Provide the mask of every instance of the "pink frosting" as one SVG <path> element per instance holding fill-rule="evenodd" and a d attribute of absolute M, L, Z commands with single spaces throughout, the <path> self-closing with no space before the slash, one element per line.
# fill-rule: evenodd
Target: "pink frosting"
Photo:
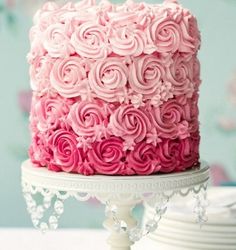
<path fill-rule="evenodd" d="M 36 133 L 32 133 L 32 141 L 29 150 L 29 155 L 32 162 L 36 165 L 40 167 L 41 166 L 47 166 L 50 162 L 51 158 L 51 154 L 49 149 L 47 145 L 47 138 L 46 134 L 38 132 L 34 132 Z"/>
<path fill-rule="evenodd" d="M 198 163 L 199 152 L 198 154 L 198 152 L 199 140 L 191 139 L 191 137 L 189 137 L 183 140 L 170 140 L 168 139 L 163 141 L 159 148 L 158 153 L 161 164 L 161 167 L 160 172 L 167 173 L 175 171 L 182 171 Z"/>
<path fill-rule="evenodd" d="M 43 93 L 46 92 L 48 92 L 50 88 L 50 74 L 54 61 L 54 59 L 52 59 L 46 56 L 39 56 L 32 60 L 30 68 L 31 84 L 31 86 L 32 90 Z"/>
<path fill-rule="evenodd" d="M 49 141 L 49 148 L 51 149 L 53 156 L 51 161 L 49 165 L 49 168 L 55 167 L 55 166 L 66 172 L 79 172 L 78 169 L 79 169 L 79 165 L 82 165 L 83 158 L 82 157 L 82 153 L 77 147 L 76 135 L 74 133 L 67 131 L 63 129 L 59 129 L 53 133 Z"/>
<path fill-rule="evenodd" d="M 88 151 L 88 157 L 89 161 L 92 166 L 98 173 L 112 175 L 117 175 L 115 174 L 123 175 L 127 174 L 127 167 L 125 161 L 125 154 L 123 150 L 123 141 L 119 138 L 111 137 L 111 138 L 104 140 L 103 141 L 94 143 L 91 150 Z"/>
<path fill-rule="evenodd" d="M 179 95 L 186 94 L 190 99 L 194 91 L 193 72 L 193 61 L 191 56 L 184 56 L 178 53 L 173 56 L 173 64 L 171 64 L 169 69 L 167 72 L 167 77 L 174 87 L 174 93 L 175 95 Z"/>
<path fill-rule="evenodd" d="M 136 174 L 141 175 L 148 175 L 159 171 L 161 168 L 160 162 L 158 158 L 156 147 L 150 144 L 148 144 L 144 142 L 141 142 L 135 146 L 134 150 L 130 152 L 127 158 L 128 166 L 132 169 L 133 169 Z"/>
<path fill-rule="evenodd" d="M 68 56 L 74 53 L 74 49 L 70 42 L 70 38 L 68 36 L 66 26 L 62 24 L 58 23 L 49 26 L 46 30 L 44 34 L 43 44 L 45 48 L 48 52 L 51 57 L 58 58 L 63 58 Z"/>
<path fill-rule="evenodd" d="M 122 27 L 112 30 L 111 35 L 109 39 L 113 52 L 119 55 L 124 56 L 130 55 L 134 56 L 138 56 L 142 54 L 146 45 L 146 38 L 144 34 L 141 30 L 135 29 L 135 27 L 129 27 L 125 26 L 127 27 Z"/>
<path fill-rule="evenodd" d="M 160 172 L 165 173 L 186 170 L 199 162 L 199 125 L 198 94 L 200 82 L 200 64 L 197 58 L 197 52 L 200 46 L 200 35 L 195 17 L 187 10 L 181 7 L 176 0 L 167 0 L 162 4 L 137 3 L 131 0 L 119 5 L 113 4 L 107 0 L 103 0 L 98 4 L 93 0 L 84 0 L 78 3 L 70 2 L 64 5 L 53 3 L 47 3 L 34 16 L 34 25 L 30 32 L 31 51 L 28 55 L 31 83 L 33 94 L 30 118 L 30 128 L 33 139 L 28 153 L 33 163 L 38 166 L 46 166 L 53 171 L 62 171 L 90 175 L 96 174 L 119 175 L 147 175 Z"/>
<path fill-rule="evenodd" d="M 105 58 L 108 56 L 110 49 L 109 51 L 108 42 L 106 36 L 106 29 L 104 26 L 97 24 L 94 22 L 85 22 L 76 29 L 71 38 L 71 42 L 74 46 L 75 50 L 80 56 L 95 59 Z"/>
<path fill-rule="evenodd" d="M 67 58 L 61 59 L 57 59 L 54 65 L 53 66 L 50 77 L 51 83 L 51 84 L 58 92 L 61 96 L 68 98 L 79 96 L 83 93 L 88 91 L 87 90 L 87 75 L 85 65 L 83 65 L 83 61 L 78 57 L 76 56 L 72 56 Z"/>
<path fill-rule="evenodd" d="M 139 94 L 145 95 L 143 96 L 147 98 L 147 99 L 155 95 L 155 94 L 162 84 L 163 81 L 165 81 L 166 70 L 165 67 L 165 61 L 161 59 L 154 55 L 147 55 L 145 56 L 137 57 L 134 61 L 130 68 L 129 83 L 132 89 Z"/>
<path fill-rule="evenodd" d="M 148 39 L 148 45 L 146 52 L 151 53 L 156 50 L 161 53 L 174 53 L 178 51 L 181 52 L 194 54 L 198 50 L 200 42 L 200 37 L 199 32 L 197 26 L 196 19 L 186 10 L 180 8 L 178 4 L 174 3 L 166 3 L 159 7 L 157 12 L 158 14 L 151 24 L 146 30 Z"/>
<path fill-rule="evenodd" d="M 111 102 L 119 101 L 120 99 L 119 97 L 125 95 L 125 87 L 127 83 L 128 69 L 124 63 L 122 59 L 114 57 L 109 57 L 103 60 L 98 60 L 93 66 L 89 74 L 89 84 L 92 90 L 96 95 L 98 97 L 106 101 Z"/>
<path fill-rule="evenodd" d="M 140 142 L 145 139 L 146 135 L 151 128 L 151 123 L 148 116 L 145 113 L 145 112 L 140 109 L 135 108 L 131 105 L 122 105 L 124 106 L 120 106 L 110 118 L 110 122 L 109 126 L 111 131 L 115 136 L 119 136 L 125 140 L 125 149 L 133 149 L 134 143 L 136 143 Z"/>
<path fill-rule="evenodd" d="M 108 122 L 107 118 L 104 114 L 104 108 L 102 104 L 103 103 L 93 103 L 86 101 L 82 101 L 78 103 L 76 103 L 72 106 L 69 114 L 67 120 L 77 135 L 83 137 L 91 137 L 93 141 L 97 140 L 101 140 L 101 138 L 105 137 L 106 133 L 106 127 Z"/>
<path fill-rule="evenodd" d="M 57 96 L 55 98 L 51 98 L 45 95 L 37 100 L 33 105 L 34 105 L 34 109 L 35 113 L 34 114 L 37 119 L 37 127 L 39 131 L 43 131 L 54 130 L 61 127 L 66 126 L 65 116 L 69 113 L 70 107 L 70 102 L 65 99 L 61 98 Z"/>
<path fill-rule="evenodd" d="M 182 105 L 175 99 L 173 99 L 167 102 L 166 102 L 161 106 L 152 110 L 153 113 L 152 113 L 154 121 L 153 121 L 160 137 L 174 139 L 179 136 L 182 138 L 188 137 L 189 135 L 189 127 L 188 122 L 191 121 L 190 114 L 190 107 L 187 105 Z"/>

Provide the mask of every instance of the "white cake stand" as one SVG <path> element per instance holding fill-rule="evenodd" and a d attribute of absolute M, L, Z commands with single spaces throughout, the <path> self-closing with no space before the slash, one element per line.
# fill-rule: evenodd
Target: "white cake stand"
<path fill-rule="evenodd" d="M 108 242 L 112 250 L 130 250 L 133 244 L 147 234 L 156 230 L 159 222 L 166 210 L 169 199 L 176 194 L 183 196 L 193 193 L 196 200 L 195 212 L 197 215 L 198 222 L 202 223 L 206 220 L 205 216 L 207 203 L 206 200 L 206 190 L 209 177 L 209 168 L 206 163 L 202 162 L 198 168 L 194 168 L 188 171 L 180 173 L 162 175 L 140 176 L 123 177 L 121 176 L 105 176 L 101 175 L 93 176 L 84 176 L 76 174 L 58 173 L 49 171 L 45 168 L 37 168 L 28 160 L 22 164 L 22 184 L 23 192 L 32 221 L 36 228 L 40 228 L 43 232 L 49 229 L 56 229 L 58 226 L 58 220 L 64 210 L 64 202 L 68 197 L 73 197 L 80 201 L 86 201 L 92 198 L 96 198 L 101 202 L 106 205 L 106 219 L 103 226 L 111 232 Z M 147 202 L 156 208 L 154 218 L 141 227 L 133 217 L 132 210 L 137 204 L 143 202 Z"/>

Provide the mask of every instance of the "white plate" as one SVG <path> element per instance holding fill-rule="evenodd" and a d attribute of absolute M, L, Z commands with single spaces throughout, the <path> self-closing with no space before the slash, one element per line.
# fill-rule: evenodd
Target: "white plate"
<path fill-rule="evenodd" d="M 170 231 L 170 228 L 168 228 L 160 227 L 157 231 L 153 233 L 153 237 L 164 237 L 169 239 L 173 239 L 186 242 L 193 242 L 198 243 L 211 244 L 216 245 L 214 244 L 231 245 L 235 245 L 236 247 L 236 238 L 235 236 L 230 238 L 225 238 L 222 234 L 220 237 L 210 236 L 208 233 L 205 238 L 194 234 L 190 235 L 184 234 L 186 233 L 176 232 Z"/>
<path fill-rule="evenodd" d="M 164 225 L 170 228 L 172 228 L 184 230 L 193 232 L 202 232 L 206 233 L 211 232 L 216 232 L 224 234 L 229 233 L 235 234 L 235 238 L 236 236 L 236 224 L 228 225 L 223 224 L 223 225 L 218 224 L 220 225 L 211 224 L 207 223 L 202 226 L 202 228 L 200 228 L 199 224 L 196 222 L 188 223 L 167 218 L 162 218 L 162 220 L 160 222 L 160 226 Z M 153 217 L 152 213 L 146 213 L 146 217 L 145 220 L 150 219 L 154 218 Z"/>
<path fill-rule="evenodd" d="M 152 238 L 151 234 L 149 237 L 157 244 L 157 249 L 161 249 L 163 248 L 158 248 L 158 244 L 162 244 L 166 245 L 166 249 L 180 250 L 236 250 L 236 245 L 229 245 L 209 244 L 199 243 L 189 242 L 179 241 L 171 239 L 168 239 L 164 237 L 158 237 Z"/>

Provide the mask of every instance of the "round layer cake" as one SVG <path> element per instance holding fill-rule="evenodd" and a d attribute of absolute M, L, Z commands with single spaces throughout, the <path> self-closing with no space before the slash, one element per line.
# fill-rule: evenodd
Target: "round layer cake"
<path fill-rule="evenodd" d="M 136 3 L 130 0 L 119 6 L 104 0 L 97 4 L 93 1 L 84 1 L 60 6 L 53 2 L 45 4 L 34 16 L 34 25 L 30 32 L 31 50 L 28 56 L 30 67 L 31 86 L 33 90 L 32 106 L 30 117 L 30 127 L 32 138 L 29 153 L 31 160 L 36 166 L 45 167 L 53 171 L 62 171 L 88 175 L 98 174 L 113 175 L 145 175 L 183 171 L 199 163 L 199 154 L 198 92 L 200 83 L 200 67 L 197 55 L 200 45 L 200 36 L 196 19 L 191 13 L 172 0 L 159 4 Z"/>

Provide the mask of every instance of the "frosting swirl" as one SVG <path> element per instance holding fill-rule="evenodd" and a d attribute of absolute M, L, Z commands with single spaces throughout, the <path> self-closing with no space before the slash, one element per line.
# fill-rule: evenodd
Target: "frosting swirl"
<path fill-rule="evenodd" d="M 71 42 L 75 49 L 75 50 L 80 56 L 94 59 L 98 59 L 105 58 L 108 56 L 109 52 L 108 42 L 106 36 L 106 29 L 104 26 L 97 24 L 94 22 L 85 22 L 76 28 L 75 32 L 73 33 L 71 38 Z"/>
<path fill-rule="evenodd" d="M 56 166 L 62 170 L 66 172 L 78 172 L 78 166 L 83 164 L 82 163 L 83 161 L 82 157 L 82 153 L 77 147 L 76 135 L 74 133 L 67 131 L 63 129 L 58 129 L 60 130 L 55 131 L 50 138 L 49 142 L 49 146 L 53 154 L 53 158 L 50 163 L 51 166 Z"/>
<path fill-rule="evenodd" d="M 29 150 L 29 156 L 32 162 L 33 163 L 38 166 L 47 166 L 50 161 L 52 157 L 52 156 L 48 147 L 47 142 L 47 135 L 38 131 L 34 130 L 32 134 L 32 139 L 31 144 Z"/>
<path fill-rule="evenodd" d="M 103 60 L 98 60 L 93 66 L 89 74 L 89 84 L 92 90 L 98 97 L 108 102 L 115 102 L 120 100 L 119 96 L 125 95 L 125 87 L 127 82 L 128 70 L 127 66 L 124 64 L 122 59 L 113 57 L 110 57 Z"/>
<path fill-rule="evenodd" d="M 124 162 L 125 156 L 125 154 L 123 150 L 123 141 L 119 138 L 114 137 L 110 137 L 109 139 L 102 140 L 101 142 L 97 142 L 93 143 L 92 147 L 93 148 L 88 151 L 88 157 L 90 164 L 96 171 L 98 173 L 110 175 L 122 174 L 126 174 L 126 163 Z"/>
<path fill-rule="evenodd" d="M 41 131 L 47 131 L 51 130 L 51 131 L 63 126 L 61 125 L 65 123 L 65 118 L 69 112 L 70 108 L 69 103 L 64 99 L 57 96 L 54 98 L 50 98 L 49 96 L 45 95 L 37 100 L 34 104 L 34 114 L 37 119 L 37 128 Z"/>
<path fill-rule="evenodd" d="M 111 115 L 110 120 L 109 127 L 111 131 L 115 136 L 119 136 L 123 138 L 125 141 L 125 149 L 133 149 L 134 144 L 140 142 L 145 138 L 147 133 L 151 128 L 151 124 L 149 118 L 145 113 L 145 112 L 140 109 L 135 108 L 131 105 L 122 105 Z"/>
<path fill-rule="evenodd" d="M 133 64 L 131 64 L 130 69 L 129 79 L 129 83 L 132 89 L 139 94 L 145 95 L 144 96 L 144 98 L 149 98 L 155 95 L 155 94 L 162 84 L 163 81 L 165 81 L 165 71 L 166 73 L 165 65 L 166 65 L 165 61 L 159 58 L 155 55 L 144 55 L 146 56 L 141 56 L 134 59 Z"/>
<path fill-rule="evenodd" d="M 125 26 L 126 27 L 115 28 L 117 29 L 112 29 L 112 33 L 109 39 L 111 45 L 112 51 L 118 55 L 125 56 L 131 55 L 134 56 L 138 56 L 142 54 L 144 50 L 146 43 L 146 38 L 143 32 L 143 31 L 136 29 L 138 28 Z"/>
<path fill-rule="evenodd" d="M 92 137 L 92 141 L 96 140 L 95 139 L 99 140 L 103 137 L 105 136 L 104 131 L 104 129 L 107 124 L 107 118 L 104 114 L 104 110 L 103 105 L 102 105 L 98 103 L 93 103 L 86 101 L 82 101 L 78 103 L 76 103 L 72 106 L 69 114 L 67 120 L 69 124 L 70 124 L 74 131 L 78 136 L 87 137 Z"/>
<path fill-rule="evenodd" d="M 54 58 L 62 58 L 67 57 L 72 54 L 74 53 L 74 49 L 72 45 L 71 44 L 70 39 L 68 35 L 68 31 L 66 26 L 60 23 L 56 23 L 51 25 L 46 29 L 46 30 L 44 34 L 43 44 L 49 55 Z"/>
<path fill-rule="evenodd" d="M 51 85 L 57 90 L 60 95 L 67 98 L 76 97 L 87 91 L 87 75 L 85 67 L 80 58 L 76 56 L 70 56 L 72 57 L 61 59 L 57 59 L 53 67 L 50 75 Z"/>
<path fill-rule="evenodd" d="M 129 167 L 133 169 L 136 174 L 143 175 L 149 175 L 153 173 L 158 171 L 160 168 L 160 163 L 157 157 L 157 153 L 156 149 L 152 144 L 148 144 L 144 142 L 142 142 L 137 144 L 136 145 L 134 149 L 134 150 L 129 153 L 127 157 L 127 160 Z"/>
<path fill-rule="evenodd" d="M 190 99 L 194 91 L 193 74 L 193 61 L 191 56 L 182 56 L 182 55 L 178 53 L 173 56 L 173 62 L 170 66 L 169 70 L 167 72 L 167 77 L 174 87 L 174 94 L 177 95 L 181 95 L 185 94 Z"/>
<path fill-rule="evenodd" d="M 176 99 L 173 99 L 166 102 L 161 106 L 156 108 L 153 108 L 152 112 L 153 112 L 154 123 L 160 137 L 165 138 L 175 139 L 178 135 L 183 133 L 183 125 L 185 125 L 188 129 L 188 124 L 187 120 L 184 124 L 182 124 L 182 128 L 180 125 L 182 121 L 188 119 L 189 122 L 190 118 L 190 111 L 187 107 L 187 105 L 185 109 Z"/>

